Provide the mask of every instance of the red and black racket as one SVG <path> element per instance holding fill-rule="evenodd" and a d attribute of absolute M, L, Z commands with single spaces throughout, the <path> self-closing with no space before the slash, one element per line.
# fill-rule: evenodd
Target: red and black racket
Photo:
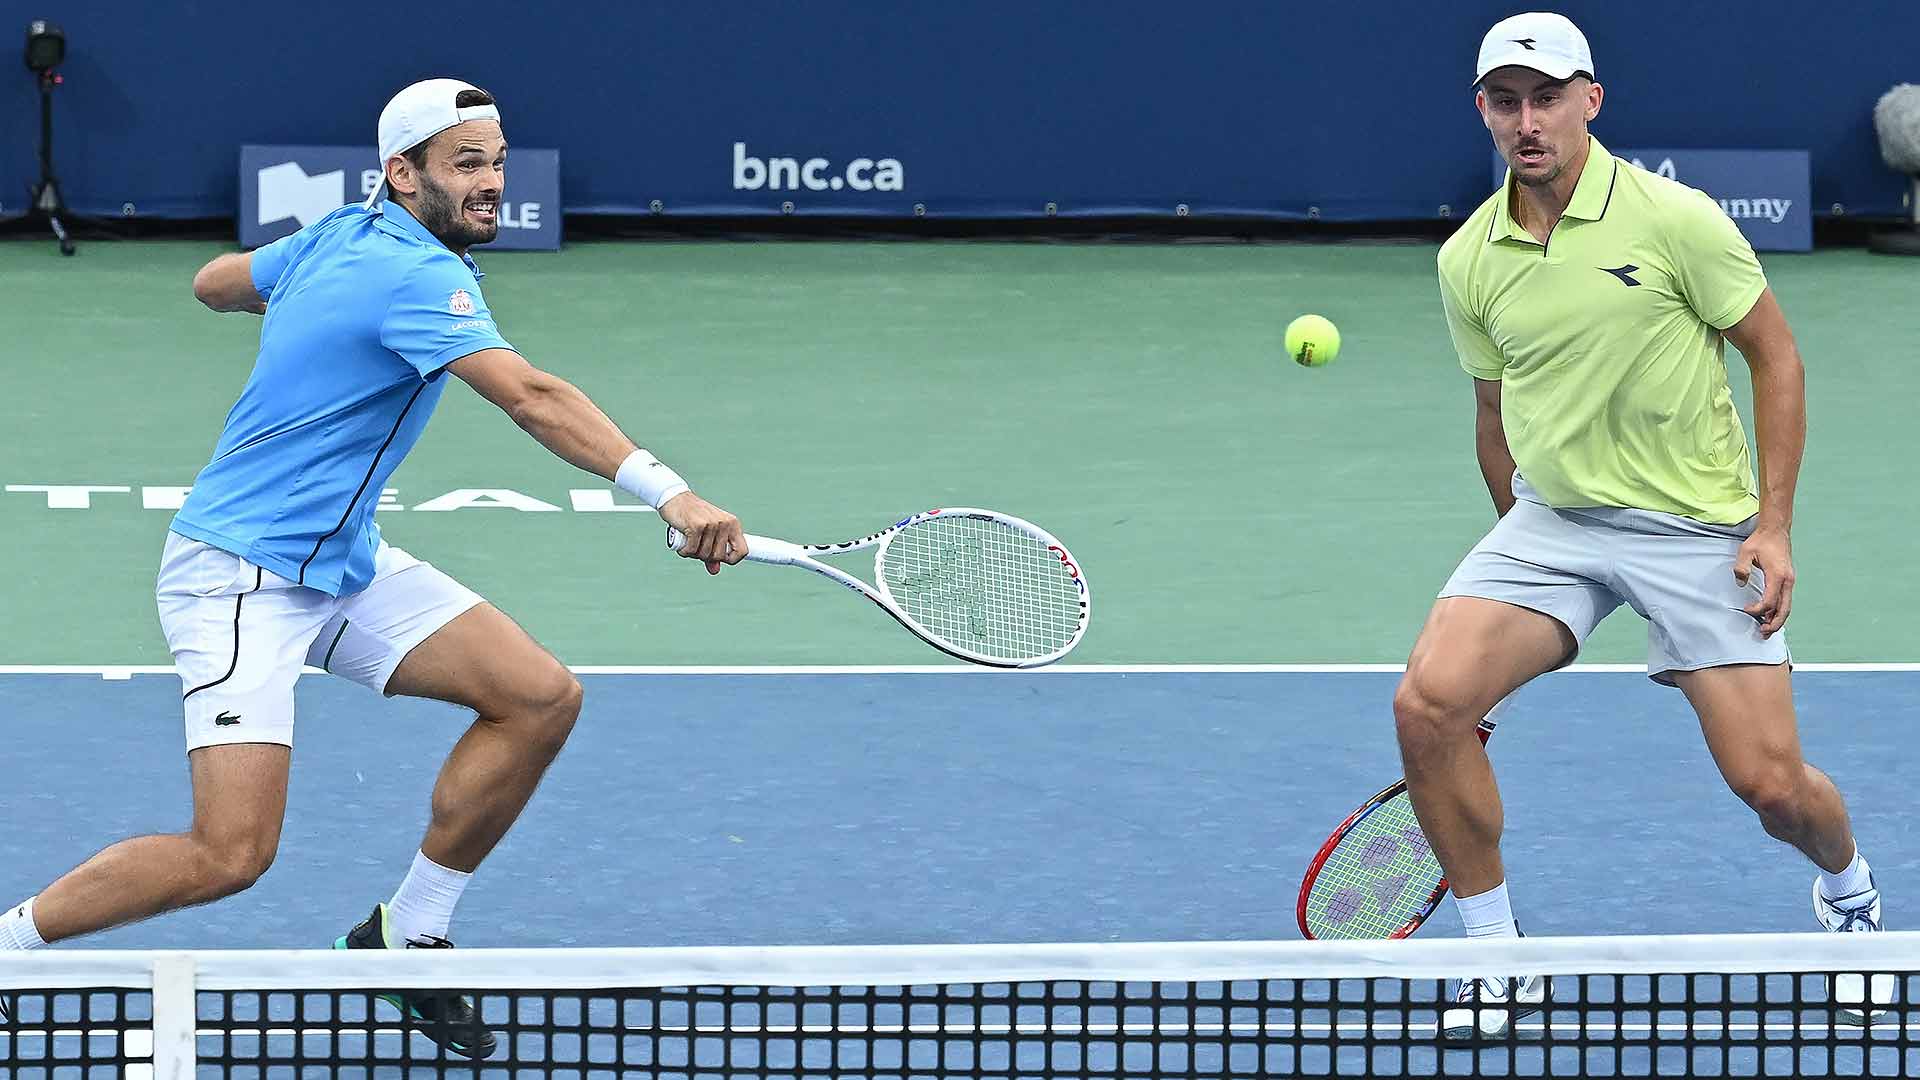
<path fill-rule="evenodd" d="M 1301 884 L 1297 904 L 1298 926 L 1304 938 L 1324 940 L 1371 940 L 1405 938 L 1417 930 L 1431 915 L 1445 895 L 1449 884 L 1419 825 L 1403 778 L 1375 795 L 1344 820 L 1316 853 Z M 1498 706 L 1477 727 L 1483 745 L 1495 730 Z"/>

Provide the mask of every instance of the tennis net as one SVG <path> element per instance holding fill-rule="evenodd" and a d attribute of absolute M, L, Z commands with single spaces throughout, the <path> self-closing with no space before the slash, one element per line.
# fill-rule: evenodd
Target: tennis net
<path fill-rule="evenodd" d="M 1920 1019 L 1907 1011 L 1920 989 L 1920 933 L 1527 939 L 1512 941 L 1285 942 L 372 952 L 44 952 L 0 958 L 0 992 L 11 1018 L 0 1024 L 0 1074 L 11 1078 L 380 1077 L 1012 1077 L 1862 1075 L 1920 1075 Z M 1462 1045 L 1441 1036 L 1451 978 L 1522 973 L 1550 976 L 1550 1000 L 1538 1014 L 1516 1018 L 1510 1036 Z M 403 990 L 469 993 L 499 1041 L 492 1058 L 474 1063 L 450 1054 L 382 997 Z"/>

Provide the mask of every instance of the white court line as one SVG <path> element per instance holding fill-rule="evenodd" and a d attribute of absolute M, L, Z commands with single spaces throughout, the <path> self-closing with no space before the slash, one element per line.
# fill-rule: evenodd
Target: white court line
<path fill-rule="evenodd" d="M 570 670 L 579 675 L 645 676 L 676 675 L 771 676 L 824 675 L 963 674 L 1000 678 L 1013 674 L 1046 675 L 1097 674 L 1389 674 L 1403 672 L 1404 664 L 1301 663 L 1295 664 L 1060 664 L 1027 672 L 1013 673 L 966 665 L 702 665 L 570 666 Z M 138 675 L 174 675 L 171 665 L 0 665 L 0 676 L 93 675 L 112 681 L 126 680 Z M 1865 662 L 1861 663 L 1798 663 L 1794 671 L 1807 673 L 1920 673 L 1920 663 L 1896 662 Z M 1643 664 L 1576 664 L 1562 670 L 1573 673 L 1644 674 Z M 322 674 L 318 668 L 304 668 L 305 674 Z"/>

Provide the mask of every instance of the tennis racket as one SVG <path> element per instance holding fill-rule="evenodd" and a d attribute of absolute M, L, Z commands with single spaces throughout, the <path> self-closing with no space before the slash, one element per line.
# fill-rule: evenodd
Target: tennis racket
<path fill-rule="evenodd" d="M 1371 798 L 1344 820 L 1316 853 L 1301 884 L 1297 902 L 1297 922 L 1304 938 L 1323 940 L 1371 940 L 1404 938 L 1412 934 L 1432 915 L 1450 886 L 1420 827 L 1403 777 Z M 1483 745 L 1497 727 L 1498 705 L 1476 727 Z"/>
<path fill-rule="evenodd" d="M 1079 564 L 1058 539 L 1029 521 L 993 511 L 973 508 L 943 508 L 917 513 L 875 534 L 835 544 L 798 544 L 768 537 L 748 536 L 746 561 L 803 568 L 862 594 L 927 644 L 958 659 L 998 668 L 1033 668 L 1057 662 L 1081 642 L 1090 620 L 1090 593 Z M 818 559 L 870 548 L 874 555 L 874 585 Z M 685 537 L 670 526 L 666 543 L 677 553 Z"/>

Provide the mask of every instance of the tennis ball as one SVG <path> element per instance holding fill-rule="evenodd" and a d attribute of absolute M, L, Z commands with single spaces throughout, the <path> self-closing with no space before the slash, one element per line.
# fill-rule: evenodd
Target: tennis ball
<path fill-rule="evenodd" d="M 1306 314 L 1295 319 L 1286 327 L 1285 344 L 1288 353 L 1295 362 L 1306 367 L 1320 367 L 1331 363 L 1338 355 L 1341 343 L 1340 332 L 1331 321 L 1317 314 Z"/>

